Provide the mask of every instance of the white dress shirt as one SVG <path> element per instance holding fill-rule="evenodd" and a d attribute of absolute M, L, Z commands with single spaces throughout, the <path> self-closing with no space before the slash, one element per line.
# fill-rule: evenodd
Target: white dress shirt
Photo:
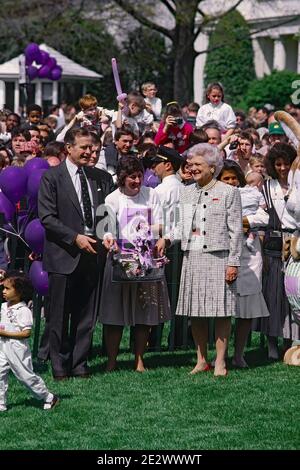
<path fill-rule="evenodd" d="M 170 232 L 176 225 L 179 219 L 179 208 L 180 192 L 182 185 L 175 174 L 164 177 L 162 182 L 154 189 L 160 200 L 161 205 L 163 212 L 164 225 L 163 232 L 165 234 Z"/>
<path fill-rule="evenodd" d="M 78 166 L 73 163 L 69 158 L 66 158 L 66 163 L 67 169 L 69 173 L 78 198 L 81 209 L 82 210 L 83 218 L 85 221 L 84 214 L 84 209 L 83 205 L 81 185 L 80 176 L 78 172 Z M 94 216 L 94 204 L 93 197 L 89 181 L 87 179 L 83 167 L 83 173 L 87 181 L 87 183 L 91 204 L 92 213 Z M 94 219 L 93 215 L 93 226 L 91 227 L 84 226 L 84 234 L 89 236 L 93 236 L 95 232 Z"/>

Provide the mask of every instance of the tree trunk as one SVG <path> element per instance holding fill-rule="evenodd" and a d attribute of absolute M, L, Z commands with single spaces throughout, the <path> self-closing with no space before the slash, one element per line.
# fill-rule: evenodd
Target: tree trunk
<path fill-rule="evenodd" d="M 199 0 L 176 0 L 176 24 L 174 32 L 173 46 L 174 60 L 174 97 L 181 105 L 193 101 L 194 92 L 193 87 L 194 64 L 196 56 L 197 55 L 194 49 L 195 31 L 195 17 Z"/>

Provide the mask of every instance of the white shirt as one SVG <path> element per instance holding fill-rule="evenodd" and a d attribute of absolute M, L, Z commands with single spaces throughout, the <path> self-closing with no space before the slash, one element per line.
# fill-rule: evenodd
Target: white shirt
<path fill-rule="evenodd" d="M 242 216 L 254 215 L 257 211 L 259 207 L 265 207 L 266 205 L 264 198 L 262 194 L 257 187 L 250 186 L 249 184 L 244 187 L 239 189 L 241 197 L 242 207 Z"/>
<path fill-rule="evenodd" d="M 151 98 L 145 97 L 145 102 L 151 105 L 153 113 L 154 113 L 155 117 L 156 120 L 160 120 L 161 116 L 162 106 L 162 102 L 160 98 L 156 97 Z"/>
<path fill-rule="evenodd" d="M 105 200 L 105 203 L 112 217 L 112 224 L 109 230 L 115 239 L 130 241 L 134 240 L 136 236 L 136 228 L 140 221 L 144 221 L 150 225 L 162 225 L 162 213 L 159 198 L 153 189 L 148 187 L 142 186 L 139 193 L 135 196 L 128 196 L 121 192 L 119 188 L 107 196 Z M 154 233 L 154 237 L 158 238 Z"/>
<path fill-rule="evenodd" d="M 170 232 L 175 227 L 178 222 L 179 218 L 179 206 L 180 192 L 182 185 L 175 174 L 164 177 L 162 181 L 154 190 L 159 197 L 163 213 L 163 220 L 164 218 L 163 227 L 163 235 Z"/>
<path fill-rule="evenodd" d="M 139 134 L 144 131 L 145 126 L 150 125 L 151 125 L 154 119 L 152 114 L 148 113 L 144 108 L 139 114 L 133 117 L 127 116 L 122 112 L 122 122 L 127 121 L 129 126 L 133 129 L 134 132 Z M 112 133 L 114 138 L 115 130 L 115 123 L 117 119 L 117 113 L 119 112 L 115 112 L 112 121 Z"/>
<path fill-rule="evenodd" d="M 77 195 L 84 219 L 84 209 L 83 205 L 81 185 L 80 176 L 78 173 L 78 167 L 68 158 L 66 158 L 66 163 L 67 169 L 69 173 L 74 187 Z M 83 167 L 83 173 L 86 179 L 90 198 L 92 211 L 92 214 L 94 214 L 94 204 L 93 197 L 89 182 L 86 176 Z M 89 236 L 94 235 L 95 230 L 93 221 L 93 227 L 89 227 L 85 226 L 84 229 L 84 234 Z"/>
<path fill-rule="evenodd" d="M 234 128 L 236 125 L 236 117 L 234 113 L 232 108 L 227 104 L 222 102 L 215 106 L 210 103 L 205 104 L 199 108 L 196 119 L 196 127 L 201 127 L 209 121 L 213 120 L 217 121 L 223 131 Z"/>
<path fill-rule="evenodd" d="M 1 318 L 0 322 L 5 331 L 12 332 L 22 332 L 20 331 L 31 329 L 33 324 L 33 319 L 31 310 L 28 307 L 25 302 L 20 302 L 12 306 L 8 306 L 8 302 L 2 304 L 1 309 Z"/>
<path fill-rule="evenodd" d="M 278 216 L 282 224 L 282 228 L 293 229 L 297 229 L 297 224 L 293 216 L 288 213 L 286 206 L 286 202 L 284 199 L 285 194 L 283 192 L 278 180 L 270 180 L 270 188 L 272 201 Z"/>

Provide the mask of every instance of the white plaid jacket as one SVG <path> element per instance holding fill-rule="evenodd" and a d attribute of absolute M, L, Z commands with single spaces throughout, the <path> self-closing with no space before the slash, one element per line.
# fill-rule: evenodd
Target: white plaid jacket
<path fill-rule="evenodd" d="M 243 235 L 242 218 L 241 199 L 238 189 L 218 181 L 213 180 L 206 186 L 201 188 L 196 184 L 183 187 L 181 191 L 179 211 L 179 221 L 174 230 L 166 236 L 172 243 L 177 240 L 181 240 L 181 247 L 183 251 L 191 250 L 191 241 L 193 230 L 193 222 L 197 209 L 198 204 L 202 204 L 202 227 L 204 227 L 202 234 L 204 238 L 202 252 L 211 252 L 225 250 L 229 250 L 228 266 L 240 266 L 240 258 L 242 249 Z"/>

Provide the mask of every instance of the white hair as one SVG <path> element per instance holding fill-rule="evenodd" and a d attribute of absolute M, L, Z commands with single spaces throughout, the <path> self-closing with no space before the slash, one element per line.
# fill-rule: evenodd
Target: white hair
<path fill-rule="evenodd" d="M 220 173 L 223 167 L 223 159 L 221 153 L 217 147 L 207 143 L 199 143 L 188 149 L 187 159 L 191 159 L 193 157 L 197 156 L 201 156 L 206 162 L 210 166 L 215 167 L 214 177 L 217 177 Z"/>

